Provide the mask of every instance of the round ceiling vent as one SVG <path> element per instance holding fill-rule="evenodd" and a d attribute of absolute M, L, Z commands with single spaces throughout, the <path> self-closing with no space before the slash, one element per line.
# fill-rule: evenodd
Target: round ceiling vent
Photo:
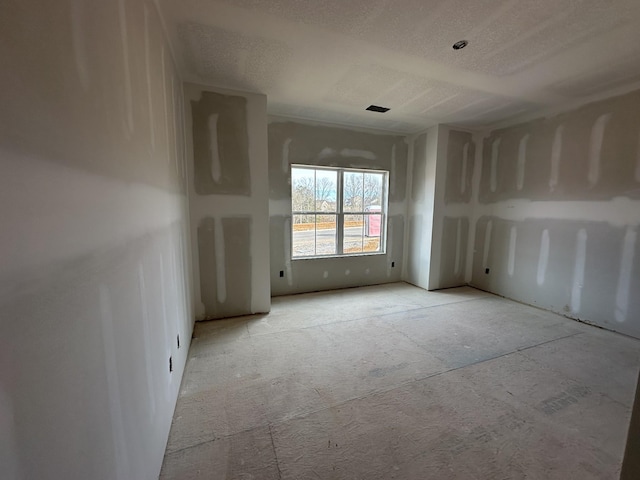
<path fill-rule="evenodd" d="M 453 44 L 453 49 L 455 50 L 459 50 L 465 48 L 468 44 L 469 42 L 466 40 L 461 40 Z"/>

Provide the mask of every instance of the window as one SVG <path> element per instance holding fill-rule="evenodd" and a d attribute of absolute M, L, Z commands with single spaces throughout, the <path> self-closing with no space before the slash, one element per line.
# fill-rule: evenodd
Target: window
<path fill-rule="evenodd" d="M 291 170 L 292 206 L 292 259 L 300 258 L 359 255 L 385 253 L 386 239 L 388 177 L 387 171 L 293 165 Z"/>

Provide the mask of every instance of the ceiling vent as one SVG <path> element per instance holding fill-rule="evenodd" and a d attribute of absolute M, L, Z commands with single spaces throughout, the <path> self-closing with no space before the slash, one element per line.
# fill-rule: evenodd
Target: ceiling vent
<path fill-rule="evenodd" d="M 376 105 L 371 105 L 365 109 L 368 111 L 372 111 L 375 112 L 384 113 L 390 110 L 390 108 L 378 106 Z"/>
<path fill-rule="evenodd" d="M 466 40 L 461 40 L 455 43 L 454 43 L 452 48 L 455 50 L 459 50 L 464 48 L 468 45 L 468 41 Z"/>

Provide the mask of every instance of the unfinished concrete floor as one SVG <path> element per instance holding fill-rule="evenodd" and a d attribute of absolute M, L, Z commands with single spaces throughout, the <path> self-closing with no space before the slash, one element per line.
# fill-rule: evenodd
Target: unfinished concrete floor
<path fill-rule="evenodd" d="M 271 314 L 197 323 L 162 470 L 162 479 L 580 479 L 615 479 L 619 475 L 640 359 L 640 342 L 466 287 L 431 293 L 403 283 L 274 298 Z"/>

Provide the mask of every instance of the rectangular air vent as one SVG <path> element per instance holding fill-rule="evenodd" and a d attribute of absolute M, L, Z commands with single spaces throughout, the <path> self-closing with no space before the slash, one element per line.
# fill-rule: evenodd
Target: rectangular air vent
<path fill-rule="evenodd" d="M 370 106 L 366 108 L 366 110 L 375 112 L 384 113 L 390 110 L 389 108 L 375 105 L 370 105 Z"/>

